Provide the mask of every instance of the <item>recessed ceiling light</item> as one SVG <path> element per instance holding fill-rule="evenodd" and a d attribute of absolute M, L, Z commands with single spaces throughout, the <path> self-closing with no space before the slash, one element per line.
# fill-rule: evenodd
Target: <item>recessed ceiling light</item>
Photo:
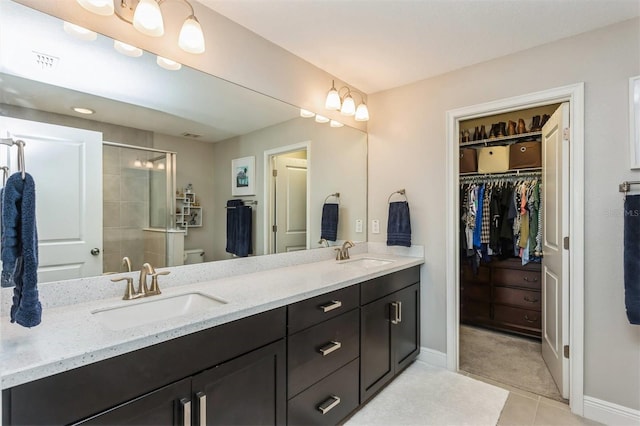
<path fill-rule="evenodd" d="M 97 33 L 80 26 L 65 21 L 63 24 L 63 28 L 66 33 L 79 39 L 86 41 L 94 41 L 97 37 Z"/>
<path fill-rule="evenodd" d="M 95 113 L 95 111 L 91 109 L 82 107 L 72 107 L 73 110 L 78 113 L 90 115 Z"/>
<path fill-rule="evenodd" d="M 165 69 L 174 71 L 180 69 L 182 65 L 179 63 L 175 61 L 159 56 L 157 56 L 157 61 L 156 61 L 159 66 Z"/>
<path fill-rule="evenodd" d="M 142 49 L 119 41 L 114 39 L 114 46 L 115 50 L 124 55 L 132 57 L 140 57 L 143 53 Z"/>

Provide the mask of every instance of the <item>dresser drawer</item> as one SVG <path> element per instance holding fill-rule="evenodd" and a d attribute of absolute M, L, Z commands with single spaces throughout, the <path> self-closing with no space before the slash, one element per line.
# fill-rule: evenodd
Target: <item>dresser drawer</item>
<path fill-rule="evenodd" d="M 291 334 L 337 316 L 359 306 L 359 285 L 355 285 L 296 303 L 288 306 L 288 333 Z"/>
<path fill-rule="evenodd" d="M 311 385 L 359 356 L 359 335 L 360 327 L 359 320 L 360 316 L 357 308 L 340 316 L 304 330 L 289 337 L 288 352 L 288 397 L 291 398 Z"/>
<path fill-rule="evenodd" d="M 540 289 L 541 273 L 538 271 L 528 271 L 515 269 L 497 268 L 492 269 L 492 275 L 493 284 L 499 286 L 514 286 L 538 290 Z"/>
<path fill-rule="evenodd" d="M 536 329 L 541 329 L 541 315 L 540 311 L 530 310 L 499 305 L 494 305 L 494 321 L 502 323 L 506 325 L 512 325 Z"/>
<path fill-rule="evenodd" d="M 506 287 L 494 287 L 494 303 L 513 305 L 527 309 L 539 311 L 541 308 L 541 293 L 538 291 Z"/>
<path fill-rule="evenodd" d="M 464 283 L 461 289 L 461 295 L 463 299 L 470 299 L 489 302 L 491 301 L 491 288 L 489 284 Z"/>
<path fill-rule="evenodd" d="M 475 272 L 471 266 L 467 264 L 463 264 L 461 267 L 461 282 L 470 283 L 490 283 L 491 274 L 491 270 L 488 266 L 482 265 L 479 266 Z"/>
<path fill-rule="evenodd" d="M 488 321 L 491 319 L 490 314 L 491 311 L 489 302 L 481 302 L 469 300 L 463 300 L 461 303 L 461 315 L 463 320 L 470 321 L 476 320 L 483 321 Z"/>
<path fill-rule="evenodd" d="M 358 407 L 359 399 L 359 359 L 357 358 L 289 401 L 288 406 L 288 425 L 336 425 Z"/>

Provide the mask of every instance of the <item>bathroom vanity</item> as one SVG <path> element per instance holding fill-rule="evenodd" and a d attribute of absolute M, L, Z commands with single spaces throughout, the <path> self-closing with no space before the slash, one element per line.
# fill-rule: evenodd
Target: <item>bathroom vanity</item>
<path fill-rule="evenodd" d="M 2 372 L 3 424 L 335 424 L 345 419 L 417 357 L 419 352 L 420 258 L 391 255 L 365 254 L 345 262 L 325 260 L 169 288 L 160 298 L 181 294 L 213 295 L 224 303 L 204 311 L 137 326 L 107 326 L 94 315 L 106 305 L 125 305 L 129 301 L 101 300 L 52 309 L 43 320 L 43 329 L 21 329 L 3 324 L 2 359 L 11 361 Z M 60 357 L 66 344 L 69 356 Z M 78 326 L 78 334 L 68 331 Z"/>

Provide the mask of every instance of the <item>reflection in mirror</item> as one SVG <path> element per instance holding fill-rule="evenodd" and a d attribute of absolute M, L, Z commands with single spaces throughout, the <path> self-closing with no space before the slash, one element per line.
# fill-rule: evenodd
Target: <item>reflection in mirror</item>
<path fill-rule="evenodd" d="M 366 224 L 366 134 L 350 127 L 334 128 L 300 116 L 296 107 L 189 68 L 171 72 L 156 66 L 155 56 L 145 52 L 139 57 L 123 56 L 113 48 L 114 41 L 99 34 L 95 42 L 76 39 L 64 32 L 61 20 L 12 2 L 0 2 L 0 132 L 26 139 L 27 170 L 36 178 L 40 257 L 39 278 L 41 282 L 124 271 L 123 257 L 129 257 L 135 271 L 147 260 L 158 267 L 233 258 L 226 250 L 226 202 L 237 197 L 232 195 L 232 160 L 254 156 L 254 194 L 239 197 L 252 203 L 252 250 L 254 255 L 319 247 L 322 204 L 329 193 L 341 192 L 337 243 L 347 239 L 364 242 L 367 229 L 356 230 L 356 220 Z M 307 164 L 302 180 L 299 160 L 283 166 L 294 172 L 273 177 L 273 165 L 278 159 L 291 157 L 293 152 Z M 15 152 L 3 149 L 0 160 L 15 170 Z M 274 239 L 292 234 L 305 235 L 296 242 L 275 244 Z M 83 117 L 71 108 L 79 106 L 91 109 L 95 113 Z M 61 260 L 55 254 L 77 251 L 77 258 Z M 276 222 L 280 236 L 272 233 Z M 99 247 L 97 256 L 89 253 Z"/>

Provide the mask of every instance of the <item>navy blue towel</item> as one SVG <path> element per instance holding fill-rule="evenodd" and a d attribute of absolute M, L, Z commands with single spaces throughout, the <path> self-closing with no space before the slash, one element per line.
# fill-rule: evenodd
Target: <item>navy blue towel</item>
<path fill-rule="evenodd" d="M 624 269 L 625 299 L 626 311 L 629 322 L 632 324 L 640 325 L 640 195 L 626 196 L 624 211 L 625 209 L 624 224 Z"/>
<path fill-rule="evenodd" d="M 234 254 L 240 257 L 245 257 L 252 253 L 252 208 L 249 206 L 245 206 L 242 200 L 227 200 L 227 222 L 226 226 L 227 230 L 226 252 Z"/>
<path fill-rule="evenodd" d="M 389 203 L 389 207 L 387 233 L 387 246 L 400 246 L 411 247 L 411 233 L 410 214 L 408 202 L 402 201 Z"/>
<path fill-rule="evenodd" d="M 2 194 L 2 246 L 1 255 L 3 265 L 1 279 L 3 288 L 14 286 L 13 304 L 10 311 L 11 323 L 16 322 L 25 327 L 37 326 L 41 321 L 42 308 L 39 300 L 37 284 L 38 252 L 38 241 L 36 223 L 35 196 L 35 184 L 31 175 L 25 174 L 24 180 L 19 172 L 9 177 Z"/>
<path fill-rule="evenodd" d="M 338 224 L 339 214 L 339 204 L 333 203 L 329 204 L 325 203 L 322 210 L 321 227 L 321 239 L 323 238 L 328 241 L 336 241 L 337 239 Z"/>

